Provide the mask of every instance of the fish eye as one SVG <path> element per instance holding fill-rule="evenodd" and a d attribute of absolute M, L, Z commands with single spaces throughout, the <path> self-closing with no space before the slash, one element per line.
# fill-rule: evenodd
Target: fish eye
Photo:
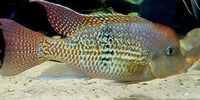
<path fill-rule="evenodd" d="M 169 56 L 173 54 L 174 53 L 174 49 L 173 46 L 168 46 L 166 49 L 166 55 Z"/>

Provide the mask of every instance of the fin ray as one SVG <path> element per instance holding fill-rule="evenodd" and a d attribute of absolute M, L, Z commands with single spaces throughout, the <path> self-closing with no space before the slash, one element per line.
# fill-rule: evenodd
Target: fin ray
<path fill-rule="evenodd" d="M 138 16 L 131 16 L 125 15 L 118 13 L 100 14 L 91 14 L 87 15 L 85 14 L 81 14 L 71 9 L 58 4 L 56 4 L 45 1 L 32 0 L 31 2 L 36 2 L 40 4 L 45 8 L 47 12 L 47 16 L 49 21 L 54 29 L 54 30 L 60 34 L 68 36 L 72 35 L 76 33 L 80 30 L 86 28 L 92 27 L 100 25 L 110 24 L 123 23 L 130 23 L 134 22 L 149 23 L 150 21 L 144 19 Z"/>
<path fill-rule="evenodd" d="M 0 19 L 1 26 L 3 35 L 5 42 L 5 51 L 4 55 L 5 55 L 3 59 L 3 63 L 1 71 L 1 75 L 8 76 L 15 75 L 20 73 L 38 64 L 42 63 L 45 59 L 41 56 L 39 54 L 39 45 L 41 41 L 45 36 L 43 35 L 26 28 L 15 22 L 11 20 L 7 19 Z"/>
<path fill-rule="evenodd" d="M 135 84 L 139 82 L 140 81 L 112 81 L 105 84 L 108 84 L 106 85 L 113 86 L 119 86 L 126 85 Z"/>
<path fill-rule="evenodd" d="M 68 64 L 62 63 L 57 63 L 55 64 L 54 64 L 49 67 L 42 72 L 39 76 L 35 77 L 35 79 L 50 80 L 54 80 L 67 79 L 80 78 L 86 80 L 84 79 L 89 79 L 89 77 L 88 77 L 83 73 L 77 69 L 72 66 Z"/>
<path fill-rule="evenodd" d="M 57 32 L 63 35 L 67 35 L 67 36 L 74 33 L 77 27 L 79 27 L 79 26 L 84 24 L 85 22 L 85 21 L 82 14 L 80 14 L 69 8 L 65 7 L 61 5 L 56 4 L 45 1 L 32 0 L 31 2 L 36 2 L 40 4 L 45 7 L 46 11 L 47 11 L 47 15 L 48 19 L 52 26 L 55 30 Z"/>

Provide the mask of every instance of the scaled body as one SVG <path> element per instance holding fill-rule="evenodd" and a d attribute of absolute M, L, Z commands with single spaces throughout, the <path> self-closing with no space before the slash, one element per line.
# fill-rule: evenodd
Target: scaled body
<path fill-rule="evenodd" d="M 90 78 L 99 78 L 123 81 L 135 81 L 133 82 L 145 81 L 157 78 L 161 78 L 184 72 L 188 69 L 188 64 L 180 52 L 180 45 L 178 39 L 173 30 L 165 26 L 148 21 L 139 17 L 132 18 L 123 14 L 86 15 L 80 14 L 65 7 L 51 3 L 41 1 L 37 1 L 46 7 L 49 16 L 48 17 L 50 22 L 57 32 L 63 35 L 67 35 L 69 37 L 62 39 L 56 39 L 50 38 L 28 29 L 8 19 L 0 19 L 2 26 L 3 34 L 6 42 L 5 55 L 4 61 L 1 74 L 4 75 L 16 75 L 36 65 L 48 60 L 57 60 L 66 63 L 70 69 L 62 70 L 67 72 L 71 71 L 75 77 L 82 76 Z M 61 15 L 58 16 L 65 16 L 60 12 L 61 8 L 63 12 L 69 13 L 75 16 L 64 19 L 55 19 L 53 18 L 59 15 L 52 15 L 58 10 Z M 31 45 L 24 45 L 28 42 Z M 69 22 L 72 18 L 74 22 Z M 61 77 L 66 76 L 63 73 Z M 54 73 L 58 70 L 54 69 Z M 51 12 L 53 8 L 55 11 Z M 75 25 L 72 23 L 79 23 Z M 22 37 L 24 38 L 17 38 Z"/>

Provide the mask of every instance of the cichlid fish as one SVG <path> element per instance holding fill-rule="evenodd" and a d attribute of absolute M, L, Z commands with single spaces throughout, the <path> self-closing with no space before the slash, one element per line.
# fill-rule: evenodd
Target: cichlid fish
<path fill-rule="evenodd" d="M 181 44 L 180 45 L 182 48 L 182 54 L 183 54 L 190 65 L 191 66 L 197 61 L 199 60 L 200 56 L 200 51 L 199 53 L 200 49 L 200 28 L 196 28 L 194 29 L 193 29 L 187 33 L 187 35 L 183 38 L 185 39 L 180 40 Z"/>
<path fill-rule="evenodd" d="M 66 7 L 44 1 L 37 1 L 45 7 L 47 11 L 48 19 L 57 32 L 68 37 L 61 39 L 51 38 L 38 33 L 24 27 L 11 20 L 5 19 L 0 19 L 1 27 L 5 41 L 6 46 L 5 50 L 5 54 L 1 71 L 1 74 L 5 76 L 16 75 L 41 63 L 48 60 L 55 60 L 63 62 L 67 64 L 67 66 L 56 67 L 50 68 L 44 72 L 44 76 L 58 78 L 69 78 L 74 77 L 78 78 L 82 77 L 91 78 L 100 78 L 121 81 L 128 81 L 135 82 L 146 81 L 158 78 L 162 78 L 181 73 L 186 72 L 189 67 L 189 65 L 181 53 L 179 41 L 175 32 L 171 29 L 163 25 L 153 23 L 138 16 L 133 17 L 116 13 L 117 14 L 107 14 L 87 15 L 78 13 Z"/>

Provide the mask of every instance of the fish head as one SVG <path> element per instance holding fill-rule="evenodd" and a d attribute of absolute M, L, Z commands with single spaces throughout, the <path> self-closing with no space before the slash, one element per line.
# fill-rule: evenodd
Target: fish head
<path fill-rule="evenodd" d="M 189 67 L 189 65 L 186 60 L 182 54 L 180 50 L 180 44 L 175 32 L 171 29 L 163 25 L 157 24 L 155 24 L 155 26 L 157 29 L 157 35 L 158 40 L 155 40 L 157 41 L 153 43 L 156 45 L 152 46 L 154 49 L 152 50 L 151 57 L 151 61 L 150 59 L 149 64 L 151 71 L 151 73 L 154 78 L 164 78 L 173 75 L 185 72 L 187 72 L 187 70 Z"/>

